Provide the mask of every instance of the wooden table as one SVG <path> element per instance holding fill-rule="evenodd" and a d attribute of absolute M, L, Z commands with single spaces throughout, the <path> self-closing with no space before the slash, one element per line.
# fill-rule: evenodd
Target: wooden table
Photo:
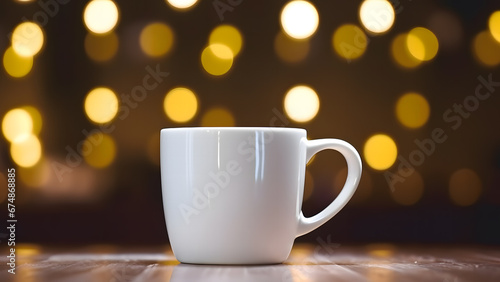
<path fill-rule="evenodd" d="M 21 281 L 25 282 L 36 281 L 104 281 L 108 282 L 123 281 L 295 281 L 430 281 L 452 282 L 457 281 L 500 281 L 500 248 L 480 246 L 471 247 L 461 246 L 404 246 L 385 244 L 375 244 L 360 246 L 346 246 L 322 241 L 316 244 L 296 244 L 289 258 L 284 264 L 251 266 L 210 266 L 181 264 L 176 260 L 168 246 L 137 248 L 123 248 L 105 245 L 65 249 L 41 247 L 36 245 L 26 245 L 17 247 L 15 275 L 9 274 L 6 254 L 8 250 L 2 249 L 0 272 L 0 281 Z"/>

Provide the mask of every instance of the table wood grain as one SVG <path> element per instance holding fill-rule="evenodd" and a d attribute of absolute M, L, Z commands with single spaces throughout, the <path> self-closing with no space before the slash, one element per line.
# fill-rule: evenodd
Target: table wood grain
<path fill-rule="evenodd" d="M 16 265 L 15 274 L 8 273 L 6 250 L 2 249 L 0 281 L 21 281 L 25 282 L 36 281 L 100 281 L 107 282 L 130 281 L 296 281 L 378 281 L 382 282 L 403 281 L 438 281 L 447 282 L 470 281 L 500 281 L 500 247 L 472 246 L 404 246 L 388 244 L 374 244 L 359 246 L 347 246 L 323 242 L 315 244 L 296 244 L 286 263 L 273 265 L 239 266 L 193 265 L 179 263 L 168 246 L 149 247 L 137 248 L 102 245 L 74 248 L 52 248 L 35 245 L 26 245 L 18 247 L 16 251 Z"/>

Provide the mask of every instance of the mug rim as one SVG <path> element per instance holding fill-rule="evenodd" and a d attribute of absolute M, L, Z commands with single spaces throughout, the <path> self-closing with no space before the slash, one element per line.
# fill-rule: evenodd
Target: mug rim
<path fill-rule="evenodd" d="M 298 131 L 302 131 L 307 132 L 305 128 L 283 127 L 203 127 L 199 127 L 179 127 L 163 128 L 159 131 L 162 132 L 185 131 L 285 131 L 289 132 L 293 131 L 297 132 Z"/>

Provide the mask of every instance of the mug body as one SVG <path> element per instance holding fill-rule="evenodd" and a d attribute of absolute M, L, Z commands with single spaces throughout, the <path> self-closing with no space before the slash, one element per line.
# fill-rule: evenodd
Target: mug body
<path fill-rule="evenodd" d="M 305 142 L 307 132 L 303 129 L 287 128 L 239 128 L 231 127 L 209 128 L 198 128 L 173 128 L 161 130 L 161 171 L 163 203 L 168 234 L 172 249 L 177 259 L 185 263 L 214 264 L 262 264 L 283 262 L 288 257 L 297 233 L 297 226 L 302 204 L 306 158 Z"/>

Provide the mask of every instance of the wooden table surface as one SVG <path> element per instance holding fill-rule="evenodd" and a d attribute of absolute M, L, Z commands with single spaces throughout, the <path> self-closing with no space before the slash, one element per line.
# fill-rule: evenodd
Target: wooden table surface
<path fill-rule="evenodd" d="M 276 265 L 242 266 L 212 266 L 181 264 L 176 260 L 168 246 L 137 248 L 111 246 L 107 245 L 91 246 L 83 248 L 51 248 L 34 245 L 26 245 L 17 247 L 15 275 L 8 273 L 7 250 L 3 248 L 0 260 L 0 281 L 21 281 L 25 282 L 36 281 L 103 281 L 107 282 L 122 281 L 282 281 L 377 281 L 385 282 L 396 281 L 440 281 L 444 282 L 465 281 L 500 281 L 500 247 L 474 246 L 405 246 L 385 244 L 375 244 L 360 246 L 346 246 L 322 241 L 316 244 L 296 244 L 289 258 L 285 263 Z"/>

